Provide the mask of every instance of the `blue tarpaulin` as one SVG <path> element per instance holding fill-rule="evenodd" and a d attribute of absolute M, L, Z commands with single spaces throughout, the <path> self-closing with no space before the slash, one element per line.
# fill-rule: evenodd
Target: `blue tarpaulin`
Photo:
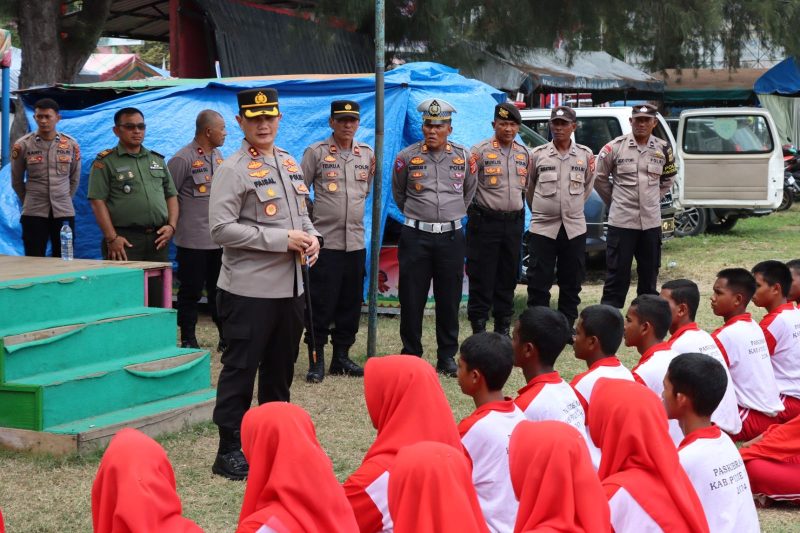
<path fill-rule="evenodd" d="M 788 96 L 800 94 L 800 70 L 794 57 L 790 56 L 773 67 L 757 79 L 754 86 L 755 93 L 760 94 L 775 94 Z"/>
<path fill-rule="evenodd" d="M 196 115 L 203 109 L 213 109 L 221 113 L 227 122 L 228 136 L 222 150 L 224 157 L 238 150 L 243 136 L 234 118 L 237 113 L 236 93 L 243 89 L 268 86 L 278 89 L 282 118 L 276 144 L 300 159 L 307 145 L 330 135 L 328 120 L 331 100 L 348 99 L 358 101 L 362 111 L 358 140 L 374 146 L 375 108 L 375 81 L 373 75 L 324 79 L 273 79 L 238 81 L 221 80 L 161 89 L 122 98 L 77 111 L 64 111 L 57 129 L 77 138 L 83 157 L 80 187 L 74 199 L 76 211 L 75 258 L 100 258 L 101 235 L 87 198 L 88 175 L 94 156 L 102 150 L 116 146 L 117 140 L 112 131 L 114 112 L 125 107 L 136 107 L 143 112 L 147 128 L 144 145 L 168 158 L 193 138 Z M 401 222 L 402 217 L 391 196 L 391 172 L 395 156 L 403 147 L 422 138 L 420 113 L 416 111 L 417 104 L 428 98 L 439 97 L 449 101 L 459 111 L 454 115 L 452 140 L 470 146 L 492 134 L 493 111 L 495 104 L 505 100 L 505 94 L 484 83 L 462 76 L 454 69 L 435 63 L 410 63 L 388 72 L 385 77 L 385 130 L 383 178 L 383 210 L 382 231 L 387 215 Z M 19 201 L 10 186 L 10 164 L 0 170 L 0 180 L 7 185 L 0 190 L 0 254 L 22 255 Z M 371 198 L 367 199 L 365 222 L 367 236 L 371 230 Z M 30 108 L 27 119 L 34 124 Z"/>

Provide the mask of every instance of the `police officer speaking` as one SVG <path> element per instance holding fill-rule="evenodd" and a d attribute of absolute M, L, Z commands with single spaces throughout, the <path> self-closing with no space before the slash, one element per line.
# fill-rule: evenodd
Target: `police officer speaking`
<path fill-rule="evenodd" d="M 405 217 L 398 246 L 399 274 L 399 297 L 401 309 L 400 331 L 403 347 L 401 352 L 419 356 L 423 355 L 422 336 L 422 322 L 429 289 L 432 280 L 436 311 L 437 370 L 449 376 L 455 376 L 457 367 L 453 358 L 457 350 L 459 328 L 458 313 L 462 290 L 464 270 L 465 245 L 461 222 L 474 195 L 477 184 L 475 162 L 466 148 L 447 139 L 452 131 L 451 116 L 455 110 L 452 105 L 442 99 L 427 99 L 416 108 L 422 113 L 424 139 L 407 147 L 398 154 L 394 165 L 392 183 L 395 202 Z"/>
<path fill-rule="evenodd" d="M 485 330 L 490 308 L 494 317 L 494 331 L 508 335 L 513 314 L 513 296 L 517 284 L 524 219 L 523 197 L 528 183 L 529 165 L 529 153 L 527 148 L 514 140 L 519 131 L 521 119 L 518 109 L 511 102 L 495 105 L 493 126 L 495 133 L 493 137 L 478 144 L 472 148 L 472 158 L 477 162 L 478 184 L 474 200 L 468 211 L 469 216 L 466 237 L 466 265 L 469 283 L 468 317 L 474 334 Z"/>
<path fill-rule="evenodd" d="M 363 220 L 366 199 L 375 171 L 374 153 L 371 147 L 353 140 L 360 123 L 360 108 L 358 102 L 339 100 L 332 102 L 329 123 L 333 135 L 306 148 L 301 165 L 306 185 L 314 189 L 312 220 L 315 228 L 325 238 L 325 248 L 321 250 L 318 262 L 310 272 L 311 298 L 313 313 L 313 324 L 307 324 L 306 328 L 314 328 L 316 344 L 317 362 L 310 354 L 307 381 L 318 382 L 324 378 L 324 361 L 323 348 L 330 333 L 333 349 L 329 373 L 362 376 L 364 370 L 348 357 L 358 331 L 363 291 L 366 255 Z"/>
<path fill-rule="evenodd" d="M 236 119 L 244 134 L 241 148 L 218 167 L 210 197 L 209 222 L 213 240 L 224 248 L 217 294 L 218 313 L 228 345 L 222 356 L 213 420 L 219 428 L 220 440 L 218 453 L 211 471 L 228 479 L 244 479 L 248 472 L 248 465 L 241 451 L 240 429 L 243 416 L 250 406 L 256 376 L 258 372 L 258 402 L 289 401 L 294 368 L 303 327 L 304 298 L 299 253 L 308 256 L 310 265 L 317 260 L 321 240 L 308 217 L 306 201 L 308 192 L 300 167 L 288 152 L 274 145 L 280 119 L 277 90 L 265 88 L 238 92 L 239 114 Z"/>
<path fill-rule="evenodd" d="M 575 143 L 571 137 L 576 128 L 576 115 L 574 109 L 560 105 L 551 111 L 550 128 L 553 141 L 534 149 L 531 154 L 531 180 L 526 196 L 531 212 L 529 247 L 530 259 L 527 273 L 529 306 L 549 306 L 551 289 L 555 275 L 559 288 L 558 310 L 566 317 L 571 328 L 578 316 L 579 295 L 585 274 L 585 261 L 586 227 L 584 205 L 592 191 L 594 155 L 588 147 Z"/>
<path fill-rule="evenodd" d="M 636 257 L 638 279 L 637 294 L 657 294 L 657 280 L 661 255 L 661 226 L 660 201 L 671 188 L 677 171 L 673 151 L 669 143 L 651 135 L 657 124 L 657 110 L 655 106 L 645 104 L 634 106 L 631 120 L 632 132 L 615 139 L 602 148 L 597 158 L 595 188 L 609 208 L 607 240 L 607 272 L 601 303 L 623 308 L 630 283 L 632 259 Z M 613 174 L 613 181 L 608 178 Z"/>

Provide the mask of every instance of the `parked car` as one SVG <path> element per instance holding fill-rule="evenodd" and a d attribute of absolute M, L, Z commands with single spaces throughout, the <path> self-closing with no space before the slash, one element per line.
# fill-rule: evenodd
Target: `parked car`
<path fill-rule="evenodd" d="M 718 232 L 731 230 L 740 218 L 767 215 L 775 211 L 783 201 L 784 171 L 783 154 L 774 120 L 765 108 L 699 108 L 682 112 L 679 119 L 676 152 L 679 174 L 673 192 L 676 206 L 681 209 L 676 217 L 676 234 L 681 236 L 701 234 L 705 231 Z"/>

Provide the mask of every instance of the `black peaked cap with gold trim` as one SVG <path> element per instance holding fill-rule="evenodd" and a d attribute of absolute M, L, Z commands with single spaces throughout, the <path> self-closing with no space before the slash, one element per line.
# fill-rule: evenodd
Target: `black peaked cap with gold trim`
<path fill-rule="evenodd" d="M 252 118 L 260 115 L 273 116 L 279 115 L 278 98 L 278 94 L 277 90 L 270 88 L 259 88 L 240 91 L 237 95 L 240 116 L 247 118 Z"/>
<path fill-rule="evenodd" d="M 348 100 L 338 100 L 331 102 L 331 118 L 343 118 L 347 117 L 356 119 L 360 119 L 360 107 L 357 102 Z"/>

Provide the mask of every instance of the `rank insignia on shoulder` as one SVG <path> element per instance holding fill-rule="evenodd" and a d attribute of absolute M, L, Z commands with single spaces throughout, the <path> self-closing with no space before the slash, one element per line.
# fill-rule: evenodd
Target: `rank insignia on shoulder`
<path fill-rule="evenodd" d="M 197 160 L 192 163 L 192 167 L 195 168 L 199 168 L 203 166 L 204 166 L 204 162 L 200 160 Z"/>
<path fill-rule="evenodd" d="M 248 153 L 249 153 L 251 157 L 256 158 L 260 157 L 260 154 L 257 149 L 251 146 L 251 147 L 248 148 Z"/>
<path fill-rule="evenodd" d="M 360 154 L 360 150 L 358 146 L 359 145 L 354 145 L 353 148 L 353 154 L 357 156 L 361 155 Z"/>
<path fill-rule="evenodd" d="M 63 149 L 68 149 L 69 147 L 69 143 L 66 141 L 62 141 L 64 142 L 59 142 L 58 147 L 58 148 Z"/>
<path fill-rule="evenodd" d="M 452 145 L 448 143 L 445 146 L 445 151 L 450 152 L 452 151 Z"/>
<path fill-rule="evenodd" d="M 428 152 L 428 148 L 426 144 L 423 144 L 421 148 L 421 152 L 423 153 L 427 153 Z"/>
<path fill-rule="evenodd" d="M 457 157 L 452 160 L 453 164 L 458 165 L 462 165 L 466 162 L 465 161 L 463 158 Z"/>
<path fill-rule="evenodd" d="M 248 162 L 247 168 L 250 169 L 258 169 L 262 167 L 263 163 L 259 161 L 253 161 L 255 160 Z"/>
<path fill-rule="evenodd" d="M 324 159 L 325 162 L 335 162 L 336 160 L 335 156 L 327 155 Z"/>
<path fill-rule="evenodd" d="M 418 165 L 422 164 L 426 161 L 423 158 L 419 157 L 415 157 L 410 160 L 411 164 Z"/>
<path fill-rule="evenodd" d="M 265 214 L 268 216 L 273 216 L 277 214 L 278 210 L 277 206 L 273 203 L 272 203 L 265 205 Z"/>
<path fill-rule="evenodd" d="M 269 170 L 267 169 L 261 169 L 263 170 L 254 171 L 249 173 L 249 176 L 255 178 L 262 178 L 266 176 L 269 172 Z"/>
<path fill-rule="evenodd" d="M 330 145 L 329 148 L 329 152 L 332 153 L 337 153 L 338 151 L 335 145 Z"/>
<path fill-rule="evenodd" d="M 496 140 L 492 140 L 492 147 L 496 149 L 499 148 L 499 142 Z"/>
<path fill-rule="evenodd" d="M 106 149 L 98 153 L 96 157 L 99 159 L 107 156 L 114 151 L 110 149 Z"/>
<path fill-rule="evenodd" d="M 92 164 L 93 168 L 100 169 L 101 169 L 105 168 L 105 164 L 102 162 L 98 160 L 97 160 Z"/>

